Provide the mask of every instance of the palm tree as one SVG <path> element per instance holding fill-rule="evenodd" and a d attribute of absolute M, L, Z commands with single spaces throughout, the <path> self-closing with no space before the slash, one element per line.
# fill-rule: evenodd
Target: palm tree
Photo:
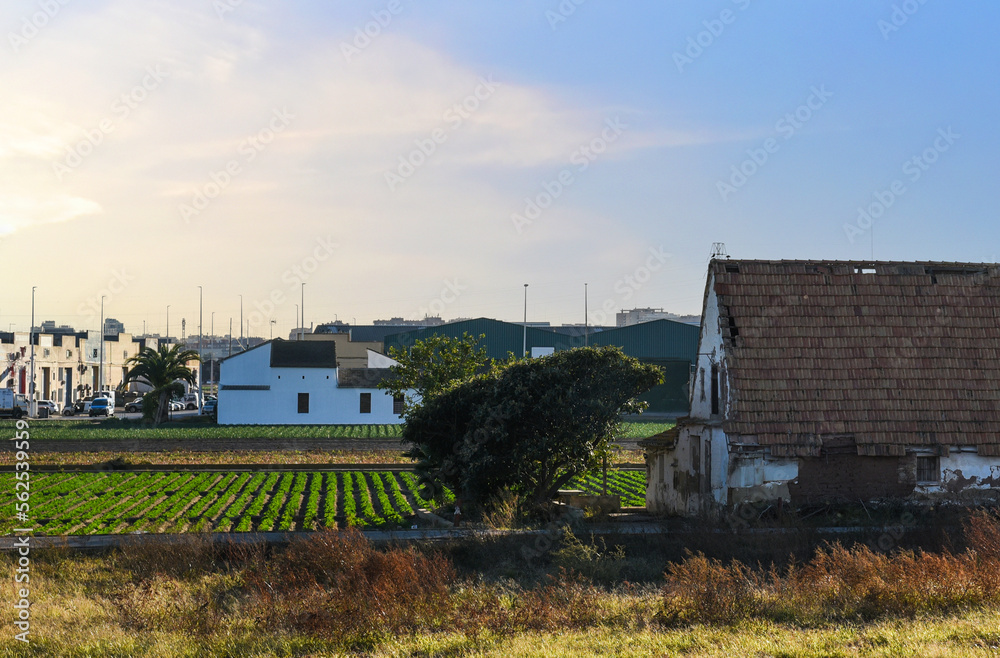
<path fill-rule="evenodd" d="M 192 361 L 201 361 L 198 352 L 194 350 L 181 350 L 180 345 L 176 344 L 171 347 L 161 344 L 157 350 L 147 347 L 125 362 L 132 366 L 125 378 L 125 384 L 136 381 L 152 386 L 153 390 L 144 397 L 144 401 L 157 400 L 155 409 L 149 410 L 150 405 L 143 404 L 144 416 L 148 418 L 155 413 L 154 424 L 158 424 L 167 418 L 168 407 L 167 400 L 175 394 L 184 394 L 183 382 L 196 385 L 196 375 L 186 364 Z"/>

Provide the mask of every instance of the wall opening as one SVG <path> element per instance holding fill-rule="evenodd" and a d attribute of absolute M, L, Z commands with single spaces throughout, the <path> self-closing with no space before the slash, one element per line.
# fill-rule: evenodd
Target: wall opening
<path fill-rule="evenodd" d="M 916 456 L 916 478 L 917 482 L 940 482 L 940 468 L 939 457 L 935 456 Z"/>
<path fill-rule="evenodd" d="M 711 368 L 711 415 L 718 415 L 720 412 L 719 370 L 718 366 L 713 364 Z"/>
<path fill-rule="evenodd" d="M 360 393 L 360 413 L 371 413 L 372 393 Z"/>
<path fill-rule="evenodd" d="M 298 393 L 297 400 L 297 407 L 298 413 L 309 413 L 309 393 Z"/>

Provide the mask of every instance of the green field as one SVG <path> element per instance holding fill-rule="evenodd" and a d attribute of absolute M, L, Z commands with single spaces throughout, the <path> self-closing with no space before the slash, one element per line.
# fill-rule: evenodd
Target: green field
<path fill-rule="evenodd" d="M 251 531 L 298 531 L 345 525 L 373 528 L 410 527 L 415 507 L 434 508 L 434 502 L 422 499 L 414 473 L 381 471 L 270 473 L 242 473 L 226 471 L 199 472 L 139 472 L 34 474 L 30 481 L 30 527 L 48 535 L 76 535 L 144 532 Z M 641 471 L 609 471 L 608 492 L 622 494 L 624 506 L 644 506 L 645 474 Z M 0 522 L 0 534 L 9 534 L 14 527 L 23 527 L 26 522 L 14 520 L 15 487 L 14 474 L 4 473 L 0 478 L 5 483 L 0 503 L 8 512 Z M 584 477 L 569 486 L 595 493 L 600 491 L 600 478 Z M 453 494 L 445 490 L 445 503 L 455 500 Z"/>
<path fill-rule="evenodd" d="M 238 438 L 269 439 L 343 439 L 347 438 L 370 439 L 389 439 L 401 436 L 402 425 L 257 425 L 223 426 L 202 422 L 174 422 L 155 428 L 136 420 L 116 419 L 96 421 L 62 420 L 31 421 L 30 434 L 33 440 L 87 439 L 102 440 L 206 439 L 234 439 Z M 619 438 L 635 439 L 648 437 L 672 427 L 672 422 L 641 421 L 624 423 Z M 16 431 L 14 421 L 0 421 L 0 436 L 12 437 Z"/>

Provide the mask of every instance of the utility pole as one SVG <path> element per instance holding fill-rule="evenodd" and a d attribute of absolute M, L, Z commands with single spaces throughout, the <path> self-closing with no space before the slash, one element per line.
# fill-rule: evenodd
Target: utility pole
<path fill-rule="evenodd" d="M 522 356 L 527 356 L 526 335 L 527 326 L 526 321 L 526 310 L 527 290 L 529 284 L 525 283 L 524 286 L 524 307 L 523 330 L 523 341 Z"/>
<path fill-rule="evenodd" d="M 203 352 L 203 287 L 199 284 L 199 346 L 198 351 L 201 362 L 198 368 L 198 399 L 199 415 L 203 414 L 203 405 L 202 401 L 203 393 L 202 389 L 203 371 L 204 360 L 202 356 Z"/>
<path fill-rule="evenodd" d="M 32 286 L 32 300 L 31 323 L 29 332 L 30 354 L 29 391 L 29 398 L 28 415 L 34 417 L 36 412 L 35 405 L 35 376 L 35 350 L 34 329 L 35 307 L 35 291 L 37 286 Z"/>
<path fill-rule="evenodd" d="M 101 317 L 99 333 L 100 347 L 100 354 L 99 369 L 98 373 L 99 377 L 98 391 L 95 391 L 95 394 L 104 388 L 103 364 L 104 348 L 104 302 L 105 296 L 101 295 Z"/>

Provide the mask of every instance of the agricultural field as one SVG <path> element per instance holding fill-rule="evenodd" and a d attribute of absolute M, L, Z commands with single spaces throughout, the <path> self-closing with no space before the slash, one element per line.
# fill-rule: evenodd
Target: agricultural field
<path fill-rule="evenodd" d="M 198 472 L 136 472 L 35 474 L 31 480 L 30 525 L 40 534 L 69 535 L 219 531 L 224 532 L 313 530 L 325 527 L 350 526 L 390 529 L 411 526 L 415 507 L 434 508 L 434 503 L 423 498 L 414 473 L 385 471 L 246 473 L 223 471 Z M 608 492 L 622 494 L 624 505 L 644 505 L 645 473 L 642 471 L 609 471 Z M 11 511 L 15 502 L 14 474 L 5 472 L 0 506 Z M 601 479 L 588 477 L 572 483 L 569 487 L 595 493 L 600 492 Z M 9 534 L 17 522 L 11 513 L 0 522 L 0 534 Z M 454 495 L 445 490 L 444 503 L 454 502 Z"/>
<path fill-rule="evenodd" d="M 60 420 L 32 421 L 30 430 L 32 440 L 89 439 L 99 440 L 218 439 L 391 439 L 401 437 L 402 425 L 256 425 L 222 426 L 204 422 L 179 422 L 153 427 L 140 421 L 115 418 L 100 421 Z M 636 421 L 624 423 L 619 438 L 634 440 L 648 437 L 672 427 L 673 422 Z M 0 421 L 0 436 L 13 437 L 16 423 L 10 420 Z"/>

